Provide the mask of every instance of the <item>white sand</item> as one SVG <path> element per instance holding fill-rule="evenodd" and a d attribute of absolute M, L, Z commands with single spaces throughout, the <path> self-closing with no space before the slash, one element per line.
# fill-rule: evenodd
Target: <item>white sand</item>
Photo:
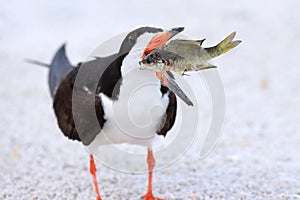
<path fill-rule="evenodd" d="M 71 61 L 76 62 L 84 59 L 99 44 L 112 35 L 143 25 L 153 25 L 161 27 L 186 26 L 185 35 L 197 39 L 207 37 L 206 46 L 214 44 L 233 31 L 237 31 L 237 38 L 243 40 L 242 44 L 235 50 L 215 60 L 214 64 L 218 65 L 225 87 L 227 111 L 223 134 L 216 149 L 205 160 L 199 160 L 197 156 L 185 156 L 178 162 L 156 173 L 154 180 L 154 193 L 169 199 L 300 199 L 300 134 L 299 130 L 300 110 L 300 71 L 299 62 L 300 48 L 299 0 L 275 1 L 230 1 L 226 4 L 219 1 L 202 2 L 170 1 L 150 1 L 146 2 L 132 1 L 121 3 L 98 3 L 94 1 L 88 3 L 75 3 L 75 1 L 51 1 L 43 4 L 39 1 L 6 1 L 0 8 L 0 57 L 1 61 L 0 74 L 0 148 L 0 199 L 94 199 L 92 180 L 88 172 L 88 155 L 79 143 L 67 140 L 57 127 L 47 86 L 47 70 L 24 63 L 26 57 L 49 61 L 57 48 L 64 41 L 68 42 L 67 51 Z M 132 175 L 115 171 L 98 164 L 100 188 L 104 199 L 137 199 L 145 192 L 147 175 Z"/>

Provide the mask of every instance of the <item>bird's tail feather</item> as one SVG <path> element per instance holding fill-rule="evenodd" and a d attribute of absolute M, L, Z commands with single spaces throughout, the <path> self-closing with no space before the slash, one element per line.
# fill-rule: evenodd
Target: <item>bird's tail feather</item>
<path fill-rule="evenodd" d="M 31 59 L 26 58 L 25 61 L 31 64 L 37 65 L 45 67 L 50 67 L 50 65 L 48 64 L 37 60 Z"/>
<path fill-rule="evenodd" d="M 69 61 L 66 55 L 65 48 L 65 44 L 63 44 L 58 50 L 54 56 L 52 60 L 51 64 L 44 63 L 39 61 L 30 59 L 26 59 L 27 62 L 37 65 L 47 67 L 51 70 L 49 70 L 48 83 L 51 95 L 52 96 L 54 96 L 59 85 L 69 72 L 74 68 Z"/>

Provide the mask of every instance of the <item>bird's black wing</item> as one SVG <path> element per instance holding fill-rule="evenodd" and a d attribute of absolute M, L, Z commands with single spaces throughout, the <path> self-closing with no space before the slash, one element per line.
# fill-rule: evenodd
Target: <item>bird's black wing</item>
<path fill-rule="evenodd" d="M 161 84 L 161 88 L 162 98 L 164 95 L 168 95 L 169 101 L 166 111 L 163 117 L 162 122 L 160 125 L 159 129 L 157 130 L 157 134 L 160 135 L 166 136 L 168 132 L 173 126 L 175 122 L 177 110 L 177 102 L 176 95 L 166 87 L 162 85 Z"/>
<path fill-rule="evenodd" d="M 85 145 L 89 145 L 100 132 L 103 127 L 105 122 L 104 111 L 99 93 L 103 93 L 113 100 L 117 99 L 120 85 L 121 83 L 121 73 L 122 57 L 115 54 L 111 56 L 103 58 L 96 58 L 96 59 L 82 64 L 78 67 L 74 68 L 60 84 L 54 97 L 53 107 L 58 121 L 58 124 L 64 135 L 71 139 L 80 141 Z"/>

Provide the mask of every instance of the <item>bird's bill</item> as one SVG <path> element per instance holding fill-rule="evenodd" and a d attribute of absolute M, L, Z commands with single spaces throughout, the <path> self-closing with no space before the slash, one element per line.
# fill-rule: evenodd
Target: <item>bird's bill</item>
<path fill-rule="evenodd" d="M 156 34 L 150 41 L 144 51 L 142 55 L 142 59 L 143 58 L 150 53 L 155 49 L 164 45 L 168 42 L 167 41 L 176 35 L 184 30 L 184 27 L 177 27 L 169 30 L 167 30 L 161 33 Z"/>
<path fill-rule="evenodd" d="M 160 72 L 156 72 L 156 76 L 161 80 L 161 84 L 167 87 L 173 92 L 188 105 L 191 106 L 193 106 L 193 104 L 191 100 L 189 98 L 177 84 L 173 75 L 170 71 L 164 71 Z"/>
<path fill-rule="evenodd" d="M 164 45 L 173 37 L 184 30 L 184 27 L 176 27 L 158 34 L 157 34 L 152 38 L 142 54 L 142 59 L 154 50 Z M 173 74 L 169 71 L 158 71 L 160 72 L 156 72 L 156 75 L 159 80 L 161 80 L 161 84 L 167 87 L 186 103 L 188 105 L 193 107 L 193 103 L 177 84 L 175 81 Z M 140 65 L 146 63 L 143 63 L 143 60 L 139 62 Z"/>

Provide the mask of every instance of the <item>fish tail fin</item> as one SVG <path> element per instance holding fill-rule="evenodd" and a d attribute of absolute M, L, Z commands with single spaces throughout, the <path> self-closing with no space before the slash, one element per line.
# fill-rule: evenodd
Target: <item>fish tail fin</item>
<path fill-rule="evenodd" d="M 236 32 L 233 32 L 218 44 L 216 46 L 208 48 L 205 48 L 205 49 L 209 54 L 212 58 L 216 57 L 225 53 L 232 49 L 241 43 L 241 41 L 239 40 L 233 41 L 234 38 L 236 34 Z"/>

